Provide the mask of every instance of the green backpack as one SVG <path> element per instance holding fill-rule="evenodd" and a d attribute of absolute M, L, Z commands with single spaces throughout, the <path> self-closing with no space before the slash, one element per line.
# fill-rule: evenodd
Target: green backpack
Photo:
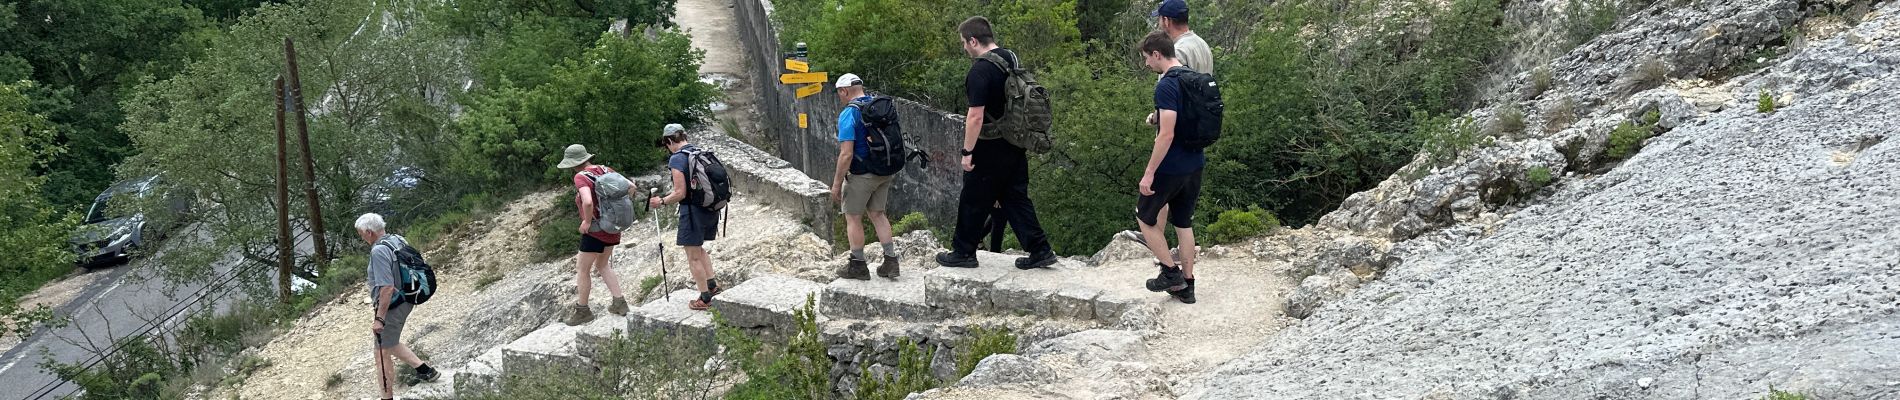
<path fill-rule="evenodd" d="M 986 121 L 978 138 L 987 139 L 1003 139 L 1032 153 L 1046 153 L 1053 148 L 1054 142 L 1050 133 L 1052 125 L 1052 111 L 1047 90 L 1038 83 L 1033 73 L 1021 67 L 1014 52 L 993 51 L 984 54 L 982 58 L 997 66 L 1008 76 L 1004 85 L 1006 100 L 1005 109 L 1001 116 L 993 121 Z M 1008 60 L 998 53 L 1008 52 Z"/>

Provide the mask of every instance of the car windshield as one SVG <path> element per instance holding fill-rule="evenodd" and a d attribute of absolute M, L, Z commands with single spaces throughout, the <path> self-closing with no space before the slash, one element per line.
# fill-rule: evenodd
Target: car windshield
<path fill-rule="evenodd" d="M 102 222 L 108 219 L 106 212 L 108 207 L 107 205 L 111 197 L 110 193 L 99 197 L 91 206 L 87 214 L 85 222 L 87 224 Z"/>

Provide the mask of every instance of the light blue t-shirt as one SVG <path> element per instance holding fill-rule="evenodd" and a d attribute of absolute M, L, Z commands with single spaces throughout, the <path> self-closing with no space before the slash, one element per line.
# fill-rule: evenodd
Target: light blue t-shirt
<path fill-rule="evenodd" d="M 869 155 L 868 141 L 861 140 L 859 131 L 862 125 L 860 119 L 860 111 L 855 107 L 846 106 L 841 112 L 838 121 L 838 132 L 837 139 L 840 143 L 847 141 L 855 141 L 856 153 L 859 160 Z M 867 95 L 853 99 L 853 102 L 868 101 L 874 98 Z"/>

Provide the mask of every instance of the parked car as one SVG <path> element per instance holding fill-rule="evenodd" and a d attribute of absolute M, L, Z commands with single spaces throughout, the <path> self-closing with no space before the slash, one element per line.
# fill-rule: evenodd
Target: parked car
<path fill-rule="evenodd" d="M 77 262 L 80 266 L 91 268 L 126 261 L 151 239 L 150 235 L 162 235 L 162 230 L 145 213 L 124 210 L 125 200 L 136 200 L 160 196 L 168 212 L 181 215 L 189 210 L 188 198 L 168 195 L 161 190 L 161 182 L 157 175 L 116 183 L 100 194 L 89 208 L 82 226 L 76 231 L 71 239 L 72 248 L 79 256 Z M 180 218 L 165 218 L 176 222 Z M 121 199 L 115 204 L 114 198 Z M 135 196 L 130 199 L 122 196 Z"/>

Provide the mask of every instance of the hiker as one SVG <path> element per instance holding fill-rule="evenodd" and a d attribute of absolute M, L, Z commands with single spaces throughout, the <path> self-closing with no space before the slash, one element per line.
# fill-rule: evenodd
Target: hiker
<path fill-rule="evenodd" d="M 1011 107 L 1007 100 L 1005 85 L 1022 83 L 1015 74 L 1021 72 L 1017 55 L 997 44 L 990 22 L 985 17 L 975 16 L 961 23 L 958 28 L 964 51 L 975 60 L 966 75 L 965 86 L 968 108 L 961 146 L 961 164 L 964 171 L 959 203 L 958 221 L 951 251 L 936 256 L 938 263 L 946 267 L 973 268 L 979 264 L 975 254 L 979 242 L 986 233 L 985 223 L 994 211 L 992 205 L 999 202 L 1009 226 L 1013 228 L 1020 243 L 1030 255 L 1016 260 L 1015 264 L 1018 269 L 1044 268 L 1058 261 L 1041 226 L 1028 193 L 1027 149 L 1004 137 L 1015 132 L 985 132 L 1004 129 L 991 124 L 1005 117 L 1004 112 Z"/>
<path fill-rule="evenodd" d="M 892 229 L 886 211 L 895 171 L 874 170 L 871 166 L 873 134 L 880 133 L 865 120 L 864 115 L 873 111 L 867 110 L 875 99 L 866 94 L 861 80 L 857 75 L 847 73 L 840 77 L 835 86 L 840 101 L 846 105 L 838 117 L 838 139 L 840 151 L 834 172 L 832 200 L 840 203 L 845 219 L 847 236 L 851 250 L 847 265 L 837 273 L 838 278 L 864 280 L 870 279 L 864 251 L 865 240 L 862 221 L 867 215 L 871 221 L 883 250 L 882 262 L 877 269 L 877 276 L 896 279 L 900 274 L 896 249 L 892 237 Z"/>
<path fill-rule="evenodd" d="M 693 193 L 711 187 L 712 183 L 701 183 L 702 175 L 710 175 L 698 166 L 705 161 L 694 159 L 702 154 L 711 155 L 689 143 L 684 128 L 677 124 L 668 124 L 656 144 L 667 149 L 671 153 L 668 164 L 671 173 L 672 189 L 666 196 L 650 198 L 650 207 L 656 208 L 666 204 L 679 204 L 679 216 L 677 245 L 681 246 L 687 257 L 690 272 L 700 293 L 699 298 L 689 301 L 689 308 L 696 311 L 708 310 L 713 299 L 721 290 L 713 279 L 713 274 L 710 257 L 702 246 L 708 241 L 715 240 L 720 216 L 716 210 L 702 205 L 701 201 L 704 195 Z M 723 182 L 725 175 L 721 166 L 715 179 Z M 724 199 L 716 199 L 719 208 L 724 208 Z M 713 158 L 712 163 L 717 165 L 717 160 Z"/>
<path fill-rule="evenodd" d="M 415 368 L 417 380 L 421 382 L 433 382 L 439 377 L 439 373 L 413 353 L 409 347 L 400 340 L 406 321 L 415 305 L 400 300 L 397 287 L 400 275 L 396 252 L 408 245 L 402 236 L 386 233 L 384 219 L 379 214 L 368 213 L 360 216 L 355 222 L 354 226 L 360 238 L 371 247 L 366 275 L 368 288 L 375 308 L 372 329 L 375 341 L 374 356 L 383 399 L 393 399 L 394 366 L 389 357 L 393 356 Z M 412 385 L 418 382 L 408 382 Z"/>
<path fill-rule="evenodd" d="M 581 222 L 577 230 L 580 235 L 576 259 L 577 271 L 576 279 L 577 297 L 569 315 L 563 322 L 571 327 L 594 321 L 595 317 L 589 304 L 589 298 L 592 287 L 592 275 L 598 274 L 612 296 L 612 302 L 608 309 L 610 313 L 624 316 L 629 308 L 620 283 L 620 277 L 609 265 L 615 247 L 621 242 L 621 233 L 617 230 L 609 231 L 601 228 L 599 221 L 599 195 L 596 191 L 596 181 L 606 175 L 615 173 L 612 168 L 591 163 L 592 156 L 582 144 L 573 144 L 565 148 L 563 159 L 557 164 L 558 168 L 575 170 L 571 182 L 577 190 L 575 200 Z"/>
<path fill-rule="evenodd" d="M 1210 75 L 1215 75 L 1210 46 L 1189 28 L 1189 8 L 1184 0 L 1164 0 L 1150 16 L 1158 18 L 1158 26 L 1174 43 L 1176 59 L 1184 66 L 1194 71 Z M 1157 113 L 1151 113 L 1147 116 L 1146 123 L 1151 126 L 1158 126 Z M 1159 212 L 1167 215 L 1169 208 L 1165 204 Z"/>
<path fill-rule="evenodd" d="M 1144 173 L 1138 185 L 1140 195 L 1136 215 L 1145 244 L 1156 258 L 1160 271 L 1157 278 L 1146 281 L 1147 290 L 1159 292 L 1165 291 L 1180 301 L 1190 304 L 1195 303 L 1193 266 L 1197 251 L 1192 226 L 1192 219 L 1201 190 L 1202 172 L 1206 162 L 1204 143 L 1193 142 L 1205 124 L 1213 124 L 1210 128 L 1219 129 L 1217 116 L 1210 121 L 1201 120 L 1198 107 L 1205 107 L 1203 98 L 1195 97 L 1200 86 L 1212 87 L 1212 76 L 1196 72 L 1182 65 L 1176 57 L 1174 43 L 1165 32 L 1157 31 L 1146 36 L 1139 46 L 1146 69 L 1162 75 L 1152 92 L 1159 123 L 1152 150 L 1145 163 Z M 1179 258 L 1172 254 L 1159 223 L 1165 209 L 1166 221 L 1174 227 L 1179 244 Z M 1216 91 L 1212 100 L 1219 101 Z"/>

